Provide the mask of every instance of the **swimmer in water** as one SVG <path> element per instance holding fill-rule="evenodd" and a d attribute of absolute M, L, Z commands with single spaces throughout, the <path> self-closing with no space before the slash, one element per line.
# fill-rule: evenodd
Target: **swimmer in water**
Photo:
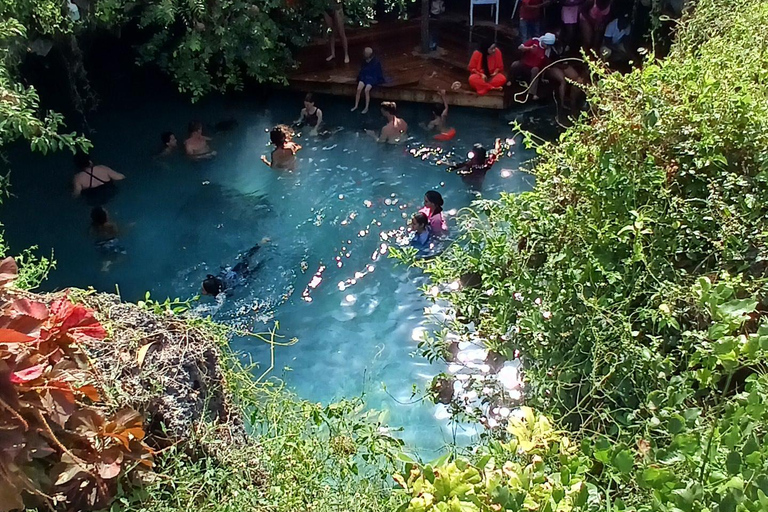
<path fill-rule="evenodd" d="M 203 125 L 198 121 L 191 121 L 188 128 L 189 134 L 188 138 L 184 141 L 185 153 L 194 160 L 202 160 L 209 159 L 215 156 L 218 152 L 211 150 L 209 143 L 211 139 L 202 135 Z"/>
<path fill-rule="evenodd" d="M 263 154 L 261 159 L 267 166 L 278 169 L 295 170 L 297 161 L 295 154 L 301 149 L 301 146 L 292 141 L 293 134 L 293 130 L 289 127 L 285 125 L 277 125 L 270 131 L 270 139 L 275 148 L 271 154 L 271 161 Z"/>
<path fill-rule="evenodd" d="M 420 212 L 415 214 L 414 214 L 411 220 L 410 227 L 413 233 L 412 237 L 409 243 L 413 247 L 419 250 L 420 252 L 429 249 L 430 236 L 429 223 L 426 213 Z"/>
<path fill-rule="evenodd" d="M 245 284 L 250 276 L 257 271 L 261 264 L 260 262 L 254 266 L 251 260 L 259 250 L 263 244 L 267 243 L 270 239 L 264 238 L 261 243 L 254 246 L 245 253 L 238 256 L 236 265 L 229 267 L 225 267 L 216 275 L 208 274 L 202 283 L 201 288 L 202 295 L 217 297 L 222 294 L 231 294 L 234 289 L 239 286 Z"/>
<path fill-rule="evenodd" d="M 404 140 L 407 136 L 408 125 L 404 119 L 396 117 L 397 111 L 397 106 L 395 102 L 386 101 L 381 103 L 381 113 L 388 122 L 382 129 L 379 136 L 372 130 L 366 130 L 366 133 L 372 137 L 378 142 L 393 144 L 397 144 Z"/>
<path fill-rule="evenodd" d="M 308 126 L 312 129 L 309 135 L 316 136 L 319 134 L 319 130 L 323 122 L 323 112 L 315 104 L 313 93 L 309 93 L 305 96 L 304 103 L 304 107 L 301 111 L 299 119 L 294 124 L 298 126 Z"/>
<path fill-rule="evenodd" d="M 79 197 L 82 192 L 98 188 L 116 181 L 124 180 L 125 176 L 104 165 L 94 165 L 88 154 L 84 153 L 77 153 L 74 158 L 74 163 L 77 169 L 76 173 L 73 180 L 73 197 Z"/>
<path fill-rule="evenodd" d="M 472 150 L 469 154 L 469 160 L 453 167 L 465 182 L 473 186 L 480 186 L 484 180 L 486 174 L 501 155 L 502 151 L 502 146 L 501 139 L 496 138 L 494 149 L 489 152 L 480 144 L 475 144 Z"/>
<path fill-rule="evenodd" d="M 424 207 L 419 211 L 427 216 L 430 230 L 433 236 L 440 237 L 444 236 L 448 234 L 448 228 L 443 215 L 443 208 L 444 201 L 442 196 L 438 191 L 430 190 L 424 195 Z"/>
<path fill-rule="evenodd" d="M 162 149 L 158 155 L 161 157 L 165 157 L 175 153 L 178 148 L 178 142 L 176 137 L 174 133 L 170 131 L 167 131 L 161 134 Z"/>
<path fill-rule="evenodd" d="M 108 258 L 104 263 L 102 267 L 102 271 L 107 271 L 112 262 L 112 259 L 117 255 L 126 253 L 118 238 L 118 228 L 116 224 L 110 220 L 108 213 L 102 206 L 96 206 L 91 211 L 91 224 L 89 230 L 91 235 L 95 240 L 95 244 L 100 253 Z"/>
<path fill-rule="evenodd" d="M 444 141 L 450 140 L 454 138 L 456 134 L 456 130 L 454 128 L 448 127 L 447 122 L 448 111 L 449 109 L 444 89 L 438 91 L 443 103 L 434 105 L 432 112 L 434 118 L 426 125 L 426 129 L 430 131 L 438 131 L 434 138 L 435 140 Z"/>

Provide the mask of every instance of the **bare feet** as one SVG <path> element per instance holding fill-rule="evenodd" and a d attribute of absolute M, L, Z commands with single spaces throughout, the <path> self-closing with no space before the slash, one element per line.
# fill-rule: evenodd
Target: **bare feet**
<path fill-rule="evenodd" d="M 357 110 L 358 106 L 356 105 L 350 110 L 353 112 Z"/>
<path fill-rule="evenodd" d="M 344 59 L 345 64 L 348 64 L 350 61 L 349 55 L 347 54 Z"/>
<path fill-rule="evenodd" d="M 361 111 L 361 114 L 367 114 L 368 112 L 368 108 L 366 107 L 365 109 Z"/>
<path fill-rule="evenodd" d="M 329 62 L 335 59 L 335 54 L 331 54 L 326 58 L 326 62 Z M 348 62 L 348 60 L 344 60 L 347 62 Z"/>

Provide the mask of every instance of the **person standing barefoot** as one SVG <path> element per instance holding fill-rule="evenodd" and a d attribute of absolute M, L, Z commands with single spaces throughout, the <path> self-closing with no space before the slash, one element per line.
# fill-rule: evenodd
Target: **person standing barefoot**
<path fill-rule="evenodd" d="M 336 33 L 338 32 L 341 39 L 344 56 L 344 63 L 348 64 L 350 61 L 348 53 L 348 45 L 345 31 L 343 7 L 340 0 L 329 0 L 329 6 L 323 13 L 325 21 L 331 31 L 330 38 L 330 56 L 325 60 L 329 62 L 335 59 L 335 51 Z"/>

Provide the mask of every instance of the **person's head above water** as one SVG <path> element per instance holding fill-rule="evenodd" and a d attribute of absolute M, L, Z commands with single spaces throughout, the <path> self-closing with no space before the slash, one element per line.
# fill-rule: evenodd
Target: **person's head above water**
<path fill-rule="evenodd" d="M 363 54 L 366 61 L 370 61 L 373 57 L 374 52 L 372 48 L 367 46 L 364 50 Z"/>
<path fill-rule="evenodd" d="M 293 132 L 288 126 L 284 125 L 276 125 L 270 132 L 270 139 L 273 144 L 278 147 L 281 147 L 292 138 Z"/>
<path fill-rule="evenodd" d="M 188 126 L 188 131 L 189 135 L 198 134 L 202 134 L 203 124 L 199 121 L 191 121 Z"/>
<path fill-rule="evenodd" d="M 206 278 L 202 283 L 202 291 L 203 295 L 207 295 L 216 296 L 224 291 L 225 287 L 223 280 L 218 277 L 208 274 Z"/>
<path fill-rule="evenodd" d="M 471 162 L 476 165 L 484 164 L 487 159 L 487 150 L 480 143 L 476 143 L 468 154 L 468 156 Z"/>
<path fill-rule="evenodd" d="M 432 114 L 434 119 L 440 118 L 445 110 L 445 106 L 442 104 L 434 104 L 432 108 Z"/>
<path fill-rule="evenodd" d="M 73 158 L 73 162 L 78 172 L 83 171 L 81 170 L 86 170 L 93 166 L 91 159 L 88 153 L 78 152 Z"/>
<path fill-rule="evenodd" d="M 310 109 L 314 107 L 315 105 L 315 101 L 314 97 L 312 93 L 307 93 L 304 99 L 304 105 L 306 109 Z"/>
<path fill-rule="evenodd" d="M 172 149 L 177 147 L 177 140 L 174 133 L 170 131 L 166 131 L 161 134 L 161 140 L 164 147 L 167 148 Z"/>
<path fill-rule="evenodd" d="M 433 215 L 441 212 L 444 202 L 442 197 L 440 193 L 431 189 L 430 191 L 426 192 L 424 199 L 424 205 L 429 208 Z"/>
<path fill-rule="evenodd" d="M 102 206 L 97 206 L 92 209 L 90 214 L 92 223 L 93 226 L 98 227 L 107 224 L 108 220 L 108 213 Z"/>
<path fill-rule="evenodd" d="M 426 228 L 428 224 L 428 220 L 427 215 L 421 212 L 417 212 L 419 213 L 414 214 L 411 220 L 411 227 L 414 231 L 419 232 L 423 232 Z"/>
<path fill-rule="evenodd" d="M 381 103 L 381 109 L 382 115 L 388 119 L 396 116 L 397 112 L 397 106 L 395 102 L 385 101 Z"/>

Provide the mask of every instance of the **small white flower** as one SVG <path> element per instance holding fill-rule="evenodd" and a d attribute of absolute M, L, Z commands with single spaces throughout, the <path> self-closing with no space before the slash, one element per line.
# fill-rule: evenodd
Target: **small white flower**
<path fill-rule="evenodd" d="M 548 320 L 552 317 L 552 313 L 548 311 L 544 311 L 543 314 L 543 318 L 546 320 Z"/>

